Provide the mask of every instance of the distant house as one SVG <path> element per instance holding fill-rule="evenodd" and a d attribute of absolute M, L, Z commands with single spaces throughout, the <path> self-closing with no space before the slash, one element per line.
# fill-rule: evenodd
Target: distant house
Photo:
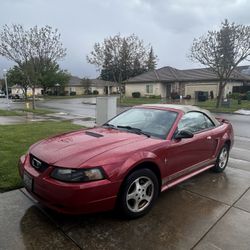
<path fill-rule="evenodd" d="M 193 69 L 181 70 L 167 66 L 156 70 L 150 71 L 129 79 L 125 83 L 125 92 L 128 97 L 132 96 L 132 92 L 140 92 L 142 96 L 158 96 L 170 98 L 171 94 L 175 92 L 180 95 L 185 96 L 190 95 L 192 99 L 196 97 L 195 96 L 198 91 L 202 91 L 210 93 L 212 91 L 215 97 L 218 95 L 218 89 L 219 81 L 217 75 L 207 68 Z M 240 86 L 250 83 L 250 70 L 248 75 L 244 73 L 248 66 L 243 66 L 246 68 L 239 68 L 239 70 L 233 72 L 229 81 L 225 89 L 225 97 L 228 93 L 232 92 L 233 86 Z"/>
<path fill-rule="evenodd" d="M 110 94 L 113 93 L 117 93 L 118 91 L 118 84 L 114 82 L 106 81 L 99 79 L 89 79 L 89 86 L 88 86 L 83 83 L 81 78 L 75 76 L 71 76 L 70 80 L 69 80 L 68 84 L 65 85 L 65 90 L 70 96 L 70 93 L 75 92 L 77 96 L 78 95 L 82 95 L 84 94 L 87 87 L 92 92 L 95 90 L 97 90 L 100 95 Z"/>
<path fill-rule="evenodd" d="M 22 97 L 23 93 L 24 95 L 22 87 L 16 84 L 17 85 L 13 85 L 11 88 L 11 94 L 14 95 L 21 95 Z M 38 96 L 43 94 L 43 88 L 41 87 L 36 87 L 35 90 L 35 95 Z M 27 94 L 28 98 L 30 96 L 32 96 L 32 88 L 28 87 L 27 90 Z"/>

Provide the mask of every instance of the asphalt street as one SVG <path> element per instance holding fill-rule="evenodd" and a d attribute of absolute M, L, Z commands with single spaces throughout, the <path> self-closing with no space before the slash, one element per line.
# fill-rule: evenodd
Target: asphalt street
<path fill-rule="evenodd" d="M 96 98 L 75 98 L 71 99 L 66 99 L 46 100 L 42 100 L 36 101 L 36 107 L 41 108 L 50 109 L 54 111 L 69 113 L 71 115 L 75 115 L 87 117 L 95 117 L 96 115 L 96 105 L 92 105 L 96 102 L 95 101 Z M 26 108 L 26 104 L 24 102 L 12 101 L 10 99 L 10 109 L 22 108 Z M 0 102 L 0 108 L 7 108 L 7 103 L 5 99 L 1 97 Z M 118 113 L 127 108 L 120 108 L 118 107 L 117 111 Z M 91 104 L 85 104 L 87 103 L 85 102 L 89 103 Z"/>
<path fill-rule="evenodd" d="M 230 114 L 215 114 L 215 116 L 222 117 L 229 120 L 232 124 L 235 132 L 235 143 L 231 154 L 231 158 L 250 162 L 250 115 Z M 52 109 L 50 110 L 66 113 L 73 115 L 85 117 L 96 117 L 96 105 L 85 103 L 95 103 L 95 98 L 74 98 L 72 99 L 63 99 L 51 100 L 37 101 L 36 104 L 37 107 L 41 108 Z M 21 102 L 10 102 L 10 108 L 12 109 L 25 107 L 25 103 Z M 0 108 L 7 108 L 6 100 L 3 97 L 0 101 Z M 122 107 L 117 107 L 117 114 L 128 108 Z"/>

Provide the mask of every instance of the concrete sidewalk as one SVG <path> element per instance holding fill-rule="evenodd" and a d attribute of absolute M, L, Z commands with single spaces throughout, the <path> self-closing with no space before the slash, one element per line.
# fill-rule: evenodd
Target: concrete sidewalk
<path fill-rule="evenodd" d="M 17 190 L 0 194 L 0 250 L 29 249 L 141 249 L 222 249 L 228 250 L 250 249 L 250 171 L 235 168 L 241 161 L 229 160 L 229 166 L 224 173 L 218 174 L 207 171 L 161 194 L 155 206 L 149 214 L 139 219 L 128 221 L 120 219 L 114 212 L 96 214 L 92 215 L 72 216 L 60 215 L 43 207 L 31 198 L 24 189 Z"/>

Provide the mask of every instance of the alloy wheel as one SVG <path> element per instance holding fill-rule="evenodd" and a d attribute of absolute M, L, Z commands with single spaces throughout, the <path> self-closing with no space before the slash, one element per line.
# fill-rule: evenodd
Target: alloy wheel
<path fill-rule="evenodd" d="M 126 196 L 126 201 L 128 209 L 133 212 L 140 212 L 147 208 L 151 202 L 153 198 L 154 194 L 154 185 L 153 181 L 149 178 L 145 176 L 141 176 L 133 181 L 129 187 Z"/>
<path fill-rule="evenodd" d="M 225 166 L 227 162 L 228 155 L 228 151 L 226 147 L 224 147 L 221 152 L 219 158 L 219 160 L 218 164 L 219 168 L 224 169 Z"/>

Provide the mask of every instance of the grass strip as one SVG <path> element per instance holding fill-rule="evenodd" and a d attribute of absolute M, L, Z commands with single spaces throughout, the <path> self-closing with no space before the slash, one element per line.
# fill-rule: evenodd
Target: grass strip
<path fill-rule="evenodd" d="M 24 124 L 14 125 L 0 125 L 0 160 L 1 158 L 0 167 L 0 192 L 2 192 L 22 187 L 22 182 L 20 177 L 18 171 L 17 165 L 19 157 L 25 153 L 28 149 L 30 145 L 41 139 L 57 134 L 82 128 L 83 126 L 75 125 L 67 121 L 59 122 L 40 122 Z"/>

